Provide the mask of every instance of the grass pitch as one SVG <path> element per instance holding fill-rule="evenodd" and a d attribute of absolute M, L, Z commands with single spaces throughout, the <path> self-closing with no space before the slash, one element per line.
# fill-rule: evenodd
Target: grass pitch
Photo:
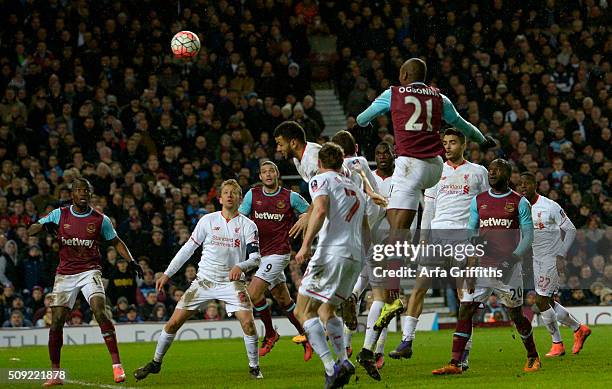
<path fill-rule="evenodd" d="M 373 381 L 357 363 L 357 374 L 345 388 L 417 388 L 426 387 L 555 388 L 610 388 L 612 381 L 612 326 L 594 326 L 592 333 L 580 355 L 571 355 L 573 335 L 570 329 L 562 328 L 567 355 L 553 360 L 543 357 L 550 347 L 550 336 L 543 327 L 536 328 L 534 333 L 543 364 L 542 371 L 528 374 L 521 371 L 527 358 L 520 338 L 513 328 L 475 329 L 474 344 L 470 357 L 470 369 L 464 375 L 436 377 L 431 375 L 431 370 L 440 367 L 450 359 L 452 331 L 417 332 L 412 359 L 397 361 L 386 357 L 386 364 L 381 372 L 384 379 L 380 382 Z M 161 373 L 136 383 L 132 375 L 133 370 L 152 359 L 155 343 L 120 344 L 122 360 L 128 377 L 125 384 L 114 384 L 110 358 L 104 345 L 65 346 L 62 351 L 62 365 L 68 372 L 70 382 L 63 387 L 69 388 L 90 387 L 115 388 L 250 388 L 323 388 L 324 376 L 322 364 L 316 355 L 306 364 L 302 359 L 302 348 L 293 344 L 289 337 L 282 337 L 271 353 L 260 359 L 260 365 L 265 379 L 256 381 L 250 378 L 243 339 L 174 342 L 165 359 Z M 0 348 L 0 368 L 25 369 L 45 369 L 49 367 L 47 347 Z M 400 341 L 400 333 L 389 335 L 386 353 Z M 13 384 L 1 386 L 15 388 L 40 388 L 40 383 Z M 360 334 L 353 338 L 354 360 L 364 337 Z"/>

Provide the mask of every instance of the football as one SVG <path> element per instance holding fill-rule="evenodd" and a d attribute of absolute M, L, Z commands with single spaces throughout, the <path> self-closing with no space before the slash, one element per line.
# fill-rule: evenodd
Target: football
<path fill-rule="evenodd" d="M 200 49 L 200 41 L 197 35 L 190 31 L 181 31 L 174 35 L 171 41 L 171 49 L 175 57 L 180 58 L 191 58 L 196 56 Z"/>

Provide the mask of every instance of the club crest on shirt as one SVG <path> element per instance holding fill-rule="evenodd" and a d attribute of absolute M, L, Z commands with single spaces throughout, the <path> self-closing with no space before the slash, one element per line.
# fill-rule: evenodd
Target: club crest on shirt
<path fill-rule="evenodd" d="M 240 229 L 240 227 L 236 227 L 235 229 L 235 233 L 239 233 Z"/>
<path fill-rule="evenodd" d="M 504 205 L 504 209 L 507 213 L 511 213 L 514 212 L 515 208 L 515 204 L 512 202 L 508 202 Z"/>
<path fill-rule="evenodd" d="M 283 209 L 285 208 L 285 204 L 283 200 L 279 200 L 276 204 L 276 207 L 279 209 Z"/>
<path fill-rule="evenodd" d="M 311 189 L 314 193 L 315 192 L 318 190 L 318 185 L 317 180 L 312 180 L 310 184 L 311 185 Z"/>
<path fill-rule="evenodd" d="M 487 204 L 482 204 L 480 207 L 480 209 L 484 210 L 487 209 Z"/>
<path fill-rule="evenodd" d="M 88 223 L 88 224 L 86 228 L 88 234 L 94 234 L 96 232 L 96 228 L 94 223 Z"/>

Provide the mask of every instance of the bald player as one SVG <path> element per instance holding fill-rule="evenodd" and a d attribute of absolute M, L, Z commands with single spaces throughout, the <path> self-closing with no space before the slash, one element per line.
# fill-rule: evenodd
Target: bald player
<path fill-rule="evenodd" d="M 363 112 L 357 118 L 357 125 L 364 127 L 377 117 L 390 112 L 393 124 L 396 147 L 395 169 L 392 178 L 392 189 L 387 212 L 387 216 L 390 226 L 390 243 L 405 239 L 410 239 L 408 230 L 417 212 L 421 192 L 435 185 L 440 179 L 443 167 L 442 157 L 444 150 L 440 137 L 440 130 L 443 120 L 460 131 L 468 138 L 476 141 L 484 148 L 495 147 L 495 142 L 491 137 L 486 137 L 475 127 L 460 116 L 450 100 L 436 88 L 425 84 L 427 69 L 425 62 L 417 57 L 408 60 L 401 66 L 399 77 L 401 86 L 393 86 L 385 91 Z M 379 332 L 386 327 L 394 316 L 405 309 L 396 292 L 391 294 L 394 303 L 385 305 L 375 327 Z M 364 349 L 358 357 L 372 378 L 379 376 L 372 367 L 374 363 L 374 356 L 371 350 Z"/>

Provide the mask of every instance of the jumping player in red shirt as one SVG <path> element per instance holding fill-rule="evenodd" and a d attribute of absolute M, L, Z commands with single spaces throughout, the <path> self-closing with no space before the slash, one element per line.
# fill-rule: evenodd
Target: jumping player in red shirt
<path fill-rule="evenodd" d="M 440 179 L 443 167 L 443 161 L 441 156 L 445 154 L 440 135 L 442 120 L 461 131 L 465 136 L 478 142 L 483 149 L 497 146 L 495 142 L 490 136 L 485 137 L 478 129 L 460 116 L 451 101 L 436 88 L 425 84 L 427 69 L 425 62 L 418 58 L 411 58 L 401 66 L 399 77 L 401 86 L 393 86 L 385 91 L 364 111 L 356 119 L 358 126 L 365 127 L 377 117 L 390 112 L 393 123 L 396 155 L 395 168 L 392 178 L 392 188 L 386 215 L 390 225 L 390 244 L 402 239 L 410 240 L 409 230 L 417 211 L 422 191 L 435 185 Z M 374 327 L 378 334 L 388 325 L 392 318 L 406 309 L 394 290 L 396 286 L 389 286 L 391 290 L 388 301 L 394 301 L 385 305 Z M 373 353 L 369 350 L 363 350 L 359 357 L 368 366 L 373 366 Z"/>
<path fill-rule="evenodd" d="M 142 269 L 134 260 L 126 245 L 117 235 L 109 218 L 91 207 L 90 202 L 93 190 L 89 181 L 83 178 L 76 178 L 72 185 L 72 205 L 55 209 L 28 228 L 29 236 L 37 234 L 44 229 L 57 237 L 60 245 L 60 262 L 57 268 L 52 297 L 52 321 L 49 332 L 48 348 L 53 369 L 59 369 L 61 350 L 63 343 L 63 327 L 80 291 L 84 296 L 92 310 L 112 359 L 114 379 L 116 383 L 125 382 L 125 373 L 121 364 L 114 326 L 105 311 L 105 293 L 101 276 L 101 258 L 99 247 L 101 241 L 108 241 L 121 256 L 129 261 L 130 269 L 142 277 Z M 63 379 L 54 378 L 46 381 L 43 386 L 63 385 Z"/>

